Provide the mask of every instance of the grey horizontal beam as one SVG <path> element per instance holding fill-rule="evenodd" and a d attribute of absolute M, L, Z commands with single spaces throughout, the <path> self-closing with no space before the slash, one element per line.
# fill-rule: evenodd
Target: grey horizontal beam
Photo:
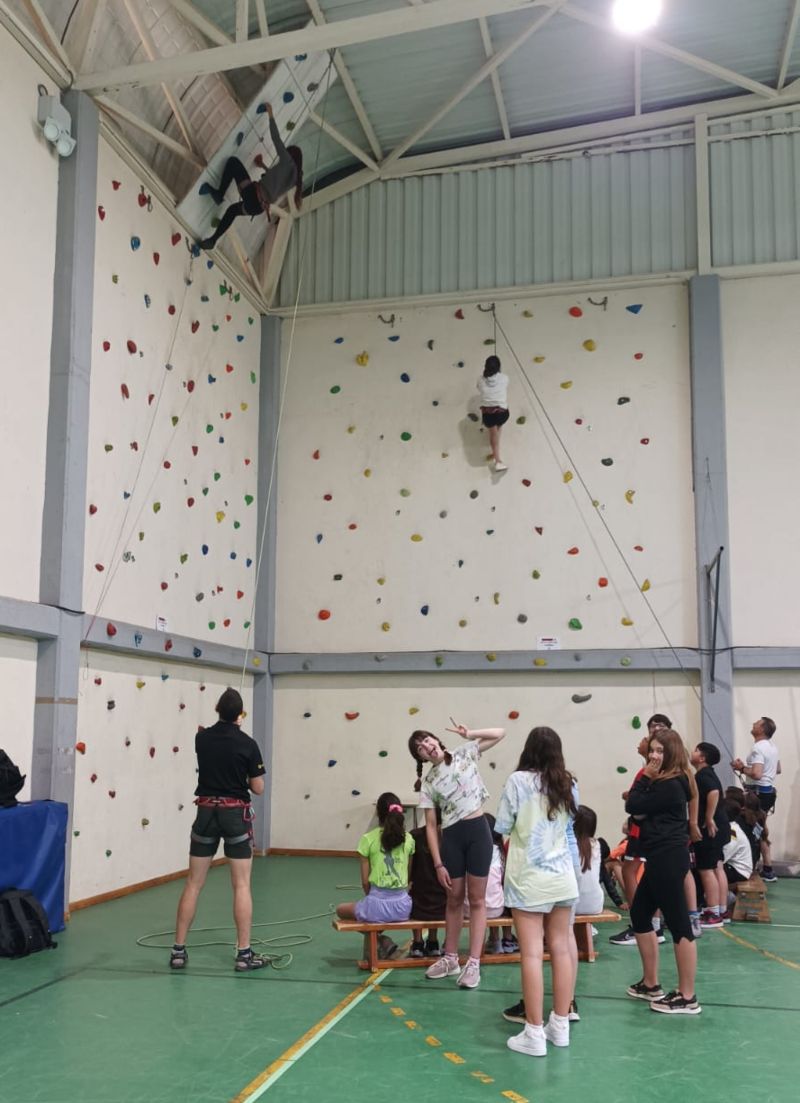
<path fill-rule="evenodd" d="M 143 626 L 120 621 L 94 618 L 85 613 L 82 637 L 82 646 L 92 649 L 125 654 L 134 654 L 167 662 L 186 662 L 220 669 L 241 671 L 246 663 L 246 671 L 253 675 L 268 673 L 268 656 L 262 653 L 251 651 L 246 652 L 241 648 L 155 630 Z M 116 630 L 109 636 L 108 625 Z"/>
<path fill-rule="evenodd" d="M 740 647 L 732 649 L 733 663 L 734 670 L 800 670 L 800 647 Z"/>
<path fill-rule="evenodd" d="M 623 669 L 642 671 L 700 670 L 700 657 L 694 650 L 683 648 L 675 649 L 618 649 L 535 651 L 462 652 L 374 653 L 356 653 L 276 654 L 270 655 L 269 668 L 270 674 L 390 673 L 427 673 L 441 669 L 451 672 L 485 672 L 489 671 L 524 672 L 540 669 L 551 671 L 607 671 Z"/>
<path fill-rule="evenodd" d="M 0 634 L 26 637 L 32 639 L 54 639 L 59 633 L 61 612 L 57 607 L 0 595 Z"/>

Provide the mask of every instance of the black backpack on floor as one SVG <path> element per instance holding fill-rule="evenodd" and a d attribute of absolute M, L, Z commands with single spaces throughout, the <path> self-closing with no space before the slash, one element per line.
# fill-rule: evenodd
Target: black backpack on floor
<path fill-rule="evenodd" d="M 52 939 L 47 915 L 38 899 L 31 892 L 15 889 L 9 889 L 0 893 L 0 957 L 16 958 L 25 956 L 47 948 L 56 948 L 57 944 Z"/>
<path fill-rule="evenodd" d="M 0 808 L 7 807 L 13 807 L 17 805 L 16 795 L 23 787 L 26 779 L 4 750 L 0 749 Z"/>

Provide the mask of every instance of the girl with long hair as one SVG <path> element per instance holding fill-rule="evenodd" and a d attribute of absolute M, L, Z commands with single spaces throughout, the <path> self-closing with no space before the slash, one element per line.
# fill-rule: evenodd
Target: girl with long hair
<path fill-rule="evenodd" d="M 507 470 L 507 465 L 500 458 L 500 437 L 502 426 L 508 421 L 510 414 L 508 407 L 507 393 L 509 380 L 508 376 L 501 371 L 501 361 L 495 354 L 486 359 L 483 374 L 479 377 L 477 385 L 480 397 L 483 426 L 488 429 L 495 471 L 502 472 Z"/>
<path fill-rule="evenodd" d="M 697 787 L 689 765 L 688 754 L 678 733 L 667 728 L 654 734 L 650 741 L 647 764 L 632 785 L 626 803 L 626 812 L 639 818 L 641 853 L 645 861 L 645 870 L 631 904 L 630 918 L 643 966 L 643 978 L 626 989 L 630 996 L 648 1001 L 652 1010 L 672 1014 L 698 1014 L 701 1010 L 695 992 L 697 952 L 683 883 L 690 868 L 689 841 L 689 804 L 697 799 Z M 657 937 L 652 928 L 652 920 L 657 910 L 661 912 L 672 936 L 678 973 L 678 988 L 665 995 L 658 981 L 659 954 Z"/>
<path fill-rule="evenodd" d="M 471 730 L 454 722 L 448 730 L 467 741 L 450 753 L 437 737 L 428 731 L 416 730 L 409 739 L 409 750 L 417 763 L 416 791 L 420 791 L 420 808 L 425 810 L 427 840 L 439 882 L 447 893 L 444 955 L 425 971 L 428 978 L 438 979 L 457 974 L 459 987 L 476 988 L 480 982 L 480 959 L 486 927 L 486 886 L 492 858 L 493 846 L 491 832 L 482 808 L 488 794 L 478 769 L 478 760 L 482 752 L 496 745 L 506 732 L 501 728 Z M 459 964 L 458 945 L 463 919 L 465 891 L 469 899 L 470 921 L 469 958 L 462 969 Z M 441 847 L 436 821 L 436 808 L 442 811 Z M 423 782 L 422 771 L 425 762 L 431 766 Z"/>
<path fill-rule="evenodd" d="M 360 901 L 338 904 L 336 911 L 339 918 L 356 920 L 363 923 L 402 922 L 410 917 L 412 904 L 409 892 L 409 864 L 415 848 L 414 838 L 405 829 L 404 811 L 400 800 L 394 793 L 386 792 L 380 795 L 376 803 L 378 826 L 362 836 L 357 849 L 360 859 L 361 884 L 365 895 Z M 393 957 L 399 949 L 386 935 L 379 937 L 379 956 L 385 958 Z"/>
<path fill-rule="evenodd" d="M 572 775 L 566 770 L 560 737 L 552 728 L 536 727 L 529 734 L 515 772 L 507 780 L 500 800 L 495 829 L 510 837 L 505 876 L 505 899 L 512 912 L 520 946 L 525 1028 L 520 1034 L 508 1039 L 509 1048 L 533 1056 L 546 1056 L 548 1041 L 557 1046 L 569 1046 L 569 1014 L 574 988 L 574 972 L 570 950 L 571 910 L 579 895 L 567 828 L 576 811 L 577 791 Z M 551 959 L 553 987 L 553 1008 L 548 1023 L 544 1026 L 543 947 L 545 935 Z"/>
<path fill-rule="evenodd" d="M 208 181 L 201 185 L 199 194 L 210 195 L 217 205 L 222 203 L 229 185 L 235 180 L 240 196 L 240 202 L 229 205 L 212 236 L 199 242 L 199 248 L 206 250 L 212 249 L 237 217 L 246 214 L 252 217 L 265 213 L 269 219 L 271 205 L 276 203 L 289 191 L 294 189 L 294 201 L 298 210 L 302 204 L 303 178 L 303 163 L 302 152 L 298 146 L 285 147 L 274 119 L 272 105 L 266 104 L 270 133 L 277 155 L 275 163 L 265 170 L 258 181 L 252 180 L 241 161 L 234 156 L 227 159 L 219 186 L 216 190 Z"/>

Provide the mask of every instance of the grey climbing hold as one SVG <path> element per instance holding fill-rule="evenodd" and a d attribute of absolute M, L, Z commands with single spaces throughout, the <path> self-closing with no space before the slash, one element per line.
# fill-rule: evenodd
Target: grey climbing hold
<path fill-rule="evenodd" d="M 571 698 L 572 702 L 576 704 L 580 704 L 588 702 L 592 698 L 592 694 L 573 694 Z"/>

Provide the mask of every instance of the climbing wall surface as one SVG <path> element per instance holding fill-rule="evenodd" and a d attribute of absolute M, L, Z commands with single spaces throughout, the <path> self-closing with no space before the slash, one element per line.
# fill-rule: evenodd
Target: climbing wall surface
<path fill-rule="evenodd" d="M 495 351 L 492 314 L 475 305 L 317 317 L 299 320 L 289 369 L 279 454 L 277 649 L 285 651 L 361 651 L 534 649 L 540 637 L 556 637 L 564 648 L 665 646 L 664 630 L 674 644 L 696 644 L 686 290 L 682 284 L 577 296 L 563 295 L 497 304 L 497 318 L 522 363 L 519 368 L 499 330 L 496 349 L 510 378 L 510 419 L 503 431 L 502 455 L 510 470 L 499 475 L 487 464 L 488 434 L 479 424 L 476 385 L 486 357 Z"/>
<path fill-rule="evenodd" d="M 75 756 L 75 784 L 70 901 L 78 901 L 187 868 L 189 833 L 194 814 L 193 794 L 196 783 L 195 734 L 199 725 L 209 726 L 217 721 L 213 705 L 232 680 L 238 689 L 239 676 L 180 664 L 165 665 L 138 657 L 85 652 L 79 692 L 78 739 Z M 252 683 L 247 678 L 243 691 L 246 711 L 252 711 Z"/>
<path fill-rule="evenodd" d="M 562 737 L 568 768 L 578 777 L 581 799 L 598 813 L 599 829 L 612 846 L 619 840 L 624 815 L 620 795 L 629 785 L 641 762 L 635 751 L 647 719 L 655 711 L 666 712 L 688 741 L 698 738 L 699 709 L 691 686 L 678 676 L 652 676 L 634 672 L 562 675 L 542 670 L 528 674 L 488 676 L 461 674 L 313 677 L 278 678 L 275 705 L 275 739 L 271 845 L 275 847 L 354 850 L 359 836 L 372 824 L 374 802 L 382 791 L 393 791 L 406 803 L 414 798 L 415 763 L 406 748 L 409 735 L 417 728 L 434 732 L 452 749 L 460 738 L 445 731 L 451 716 L 470 727 L 505 726 L 506 740 L 482 757 L 481 773 L 491 793 L 485 810 L 495 812 L 503 782 L 516 765 L 529 730 L 540 723 L 554 727 Z"/>
<path fill-rule="evenodd" d="M 14 477 L 4 479 L 1 499 L 4 517 L 13 520 L 13 528 L 0 543 L 0 592 L 19 599 L 38 600 L 42 510 L 44 489 L 52 316 L 58 170 L 58 158 L 35 122 L 38 84 L 45 84 L 51 93 L 55 91 L 45 75 L 4 29 L 0 27 L 0 92 L 3 104 L 0 132 L 0 202 L 3 212 L 3 247 L 7 262 L 0 273 L 0 346 L 4 399 L 0 413 L 0 469 Z"/>
<path fill-rule="evenodd" d="M 244 646 L 254 597 L 260 326 L 256 311 L 205 256 L 193 259 L 175 221 L 157 204 L 112 151 L 101 143 L 99 162 L 94 324 L 85 565 L 85 609 L 155 628 L 157 618 L 165 617 L 170 631 Z"/>
<path fill-rule="evenodd" d="M 736 674 L 734 688 L 735 716 L 735 754 L 744 760 L 753 747 L 751 732 L 753 721 L 766 714 L 776 722 L 777 729 L 773 738 L 779 752 L 782 769 L 776 783 L 778 798 L 774 814 L 770 817 L 769 832 L 774 860 L 800 862 L 800 735 L 800 692 L 795 671 L 750 671 Z"/>
<path fill-rule="evenodd" d="M 35 642 L 17 637 L 0 635 L 0 693 L 2 697 L 5 718 L 0 741 L 0 749 L 4 750 L 24 774 L 30 778 L 32 758 L 32 745 L 36 676 L 37 648 Z M 30 800 L 30 782 L 29 779 L 17 799 Z"/>
<path fill-rule="evenodd" d="M 800 646 L 800 625 L 794 604 L 785 600 L 800 557 L 800 516 L 797 509 L 797 472 L 800 467 L 800 445 L 795 418 L 800 405 L 800 375 L 797 368 L 800 327 L 797 304 L 800 293 L 800 276 L 791 276 L 725 281 L 722 286 L 723 307 L 731 550 L 728 566 L 732 585 L 734 643 L 741 646 Z"/>

